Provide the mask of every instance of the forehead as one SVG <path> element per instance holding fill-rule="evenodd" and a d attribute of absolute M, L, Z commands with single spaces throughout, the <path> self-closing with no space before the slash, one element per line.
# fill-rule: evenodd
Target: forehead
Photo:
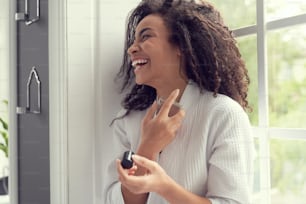
<path fill-rule="evenodd" d="M 151 14 L 143 18 L 137 26 L 136 29 L 136 34 L 140 32 L 145 28 L 149 28 L 153 30 L 160 31 L 167 31 L 167 29 L 165 25 L 164 21 L 161 16 L 155 14 Z"/>

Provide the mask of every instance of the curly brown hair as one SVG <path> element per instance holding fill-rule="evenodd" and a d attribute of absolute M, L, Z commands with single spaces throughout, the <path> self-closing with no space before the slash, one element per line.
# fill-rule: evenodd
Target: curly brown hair
<path fill-rule="evenodd" d="M 219 12 L 210 4 L 204 1 L 197 3 L 195 1 L 173 0 L 143 0 L 130 14 L 128 18 L 124 51 L 124 55 L 122 65 L 117 75 L 116 79 L 123 79 L 122 92 L 131 87 L 131 91 L 126 95 L 121 104 L 127 111 L 123 117 L 133 110 L 143 110 L 149 107 L 156 98 L 156 90 L 149 86 L 136 84 L 132 65 L 127 53 L 127 49 L 133 44 L 136 27 L 143 18 L 151 14 L 158 14 L 164 21 L 170 32 L 169 42 L 179 46 L 182 53 L 185 70 L 182 71 L 186 74 L 188 78 L 196 83 L 201 91 L 206 90 L 213 92 L 216 97 L 218 93 L 229 96 L 240 104 L 245 109 L 249 108 L 247 98 L 248 86 L 250 82 L 245 64 L 241 57 L 236 41 L 228 27 L 224 25 L 223 20 Z"/>

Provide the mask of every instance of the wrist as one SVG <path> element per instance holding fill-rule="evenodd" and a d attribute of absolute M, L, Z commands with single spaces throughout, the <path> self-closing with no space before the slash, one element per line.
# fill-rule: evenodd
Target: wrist
<path fill-rule="evenodd" d="M 156 161 L 157 159 L 158 153 L 156 153 L 149 148 L 144 146 L 140 145 L 136 152 L 136 154 L 147 158 L 148 159 L 153 160 L 151 161 Z"/>
<path fill-rule="evenodd" d="M 156 193 L 160 195 L 162 197 L 166 198 L 170 195 L 171 195 L 173 190 L 175 189 L 175 185 L 176 185 L 175 181 L 171 179 L 171 177 L 167 175 L 164 175 L 166 176 L 162 179 L 162 183 L 161 186 L 160 184 L 158 189 L 156 189 Z"/>

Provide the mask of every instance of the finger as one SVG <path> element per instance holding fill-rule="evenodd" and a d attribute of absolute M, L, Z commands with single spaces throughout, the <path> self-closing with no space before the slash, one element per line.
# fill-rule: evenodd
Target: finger
<path fill-rule="evenodd" d="M 128 170 L 128 175 L 135 175 L 135 174 L 137 170 L 138 169 L 136 165 L 132 165 L 134 166 Z"/>
<path fill-rule="evenodd" d="M 147 121 L 152 119 L 154 115 L 157 108 L 157 104 L 155 100 L 149 109 L 148 109 L 147 113 L 146 113 L 144 118 L 144 122 L 148 122 Z"/>
<path fill-rule="evenodd" d="M 171 117 L 176 121 L 180 121 L 184 118 L 186 113 L 184 109 L 180 108 L 182 109 L 177 110 L 179 111 L 174 115 Z"/>
<path fill-rule="evenodd" d="M 131 175 L 134 175 L 129 173 L 129 170 L 122 169 L 124 168 L 121 165 L 121 161 L 118 159 L 116 160 L 118 175 L 119 173 L 118 178 L 122 185 L 127 186 L 128 186 L 127 184 L 129 181 L 129 177 L 131 177 Z"/>
<path fill-rule="evenodd" d="M 144 167 L 144 168 L 150 170 L 148 171 L 152 172 L 156 169 L 157 165 L 157 163 L 144 157 L 137 155 L 133 154 L 135 155 L 132 155 L 132 158 L 135 163 L 139 166 Z"/>
<path fill-rule="evenodd" d="M 117 170 L 119 174 L 119 178 L 118 178 L 122 185 L 126 188 L 131 192 L 133 192 L 137 194 L 140 193 L 144 193 L 146 192 L 144 188 L 143 188 L 147 182 L 147 177 L 145 176 L 135 176 L 135 174 L 134 172 L 130 172 L 130 170 L 126 170 L 121 166 L 121 162 L 118 158 L 116 162 L 117 166 Z M 132 170 L 134 167 L 133 165 Z M 136 170 L 136 165 L 135 168 Z"/>
<path fill-rule="evenodd" d="M 168 117 L 171 108 L 173 104 L 178 96 L 180 91 L 179 89 L 175 89 L 175 90 L 171 92 L 171 93 L 165 101 L 160 110 L 160 114 L 167 115 Z"/>
<path fill-rule="evenodd" d="M 135 194 L 146 193 L 150 191 L 150 190 L 145 187 L 149 185 L 145 185 L 149 182 L 149 178 L 146 176 L 131 176 L 127 177 L 128 178 L 123 181 L 125 182 L 121 182 L 121 184 L 126 187 L 129 191 L 134 193 Z"/>

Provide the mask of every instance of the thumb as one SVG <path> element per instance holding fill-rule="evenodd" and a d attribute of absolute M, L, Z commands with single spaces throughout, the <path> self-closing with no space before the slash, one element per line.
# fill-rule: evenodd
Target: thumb
<path fill-rule="evenodd" d="M 157 168 L 158 164 L 155 162 L 144 157 L 137 155 L 133 154 L 135 155 L 132 155 L 132 158 L 133 160 L 136 164 L 137 165 L 142 167 L 145 168 L 151 172 L 155 170 Z"/>

